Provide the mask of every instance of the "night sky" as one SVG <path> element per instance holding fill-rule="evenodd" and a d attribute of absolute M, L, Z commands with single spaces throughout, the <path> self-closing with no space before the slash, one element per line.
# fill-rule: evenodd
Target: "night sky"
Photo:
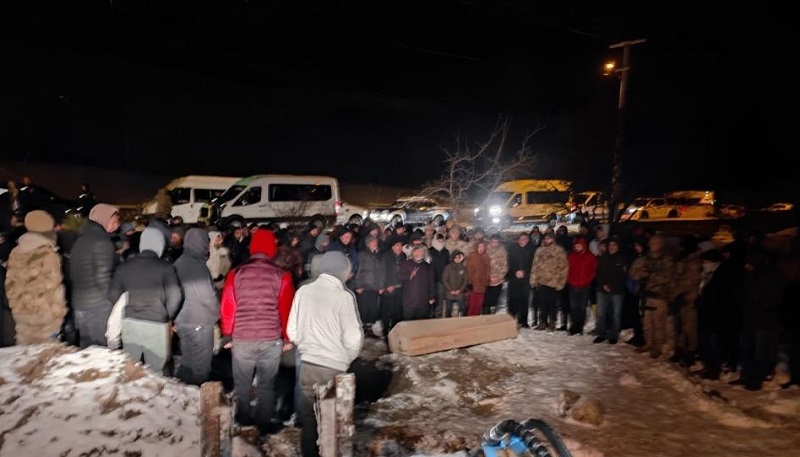
<path fill-rule="evenodd" d="M 687 188 L 709 188 L 734 201 L 765 195 L 793 198 L 800 194 L 795 152 L 797 86 L 791 45 L 797 42 L 797 28 L 785 9 L 762 1 L 740 10 L 697 6 L 695 2 L 561 2 L 474 0 L 327 2 L 225 1 L 212 2 L 116 1 L 97 2 L 2 2 L 0 159 L 91 165 L 170 175 L 199 174 L 245 175 L 259 173 L 331 174 L 346 182 L 417 186 L 441 173 L 442 147 L 453 148 L 456 135 L 474 143 L 486 138 L 501 115 L 512 119 L 510 150 L 517 148 L 524 133 L 540 124 L 547 125 L 531 142 L 537 161 L 531 177 L 572 178 L 579 188 L 609 188 L 616 119 L 618 80 L 601 75 L 603 61 L 622 54 L 607 47 L 621 40 L 645 38 L 649 41 L 633 48 L 623 178 L 627 195 Z"/>

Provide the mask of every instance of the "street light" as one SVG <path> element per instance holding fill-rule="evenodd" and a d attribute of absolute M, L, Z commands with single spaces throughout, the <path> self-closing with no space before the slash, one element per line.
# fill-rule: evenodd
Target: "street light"
<path fill-rule="evenodd" d="M 618 113 L 617 132 L 614 151 L 612 171 L 610 219 L 612 221 L 616 220 L 621 194 L 622 160 L 624 148 L 624 113 L 626 102 L 626 93 L 628 82 L 628 75 L 630 68 L 630 49 L 632 45 L 643 43 L 645 39 L 632 40 L 626 41 L 615 44 L 609 46 L 609 49 L 623 48 L 623 60 L 621 68 L 616 68 L 616 62 L 607 62 L 604 66 L 604 75 L 617 74 L 620 80 L 619 96 L 618 103 Z"/>

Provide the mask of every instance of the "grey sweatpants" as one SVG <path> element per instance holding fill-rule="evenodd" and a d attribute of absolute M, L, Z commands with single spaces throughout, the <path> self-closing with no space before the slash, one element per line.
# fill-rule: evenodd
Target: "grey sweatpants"
<path fill-rule="evenodd" d="M 129 354 L 135 361 L 142 361 L 153 371 L 160 374 L 166 374 L 164 371 L 167 363 L 171 358 L 171 337 L 169 324 L 125 317 L 123 321 L 122 330 L 122 338 L 123 350 Z"/>

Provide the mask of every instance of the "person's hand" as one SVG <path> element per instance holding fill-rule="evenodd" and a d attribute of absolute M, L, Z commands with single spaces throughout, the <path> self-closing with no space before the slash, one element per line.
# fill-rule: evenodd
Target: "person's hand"
<path fill-rule="evenodd" d="M 379 289 L 378 291 L 379 295 L 382 295 L 384 293 L 385 289 Z"/>
<path fill-rule="evenodd" d="M 393 286 L 388 286 L 386 289 L 387 292 L 389 293 L 393 293 L 395 291 L 395 287 Z"/>
<path fill-rule="evenodd" d="M 220 344 L 224 349 L 228 349 L 232 348 L 233 344 L 232 337 L 230 336 L 222 336 Z"/>
<path fill-rule="evenodd" d="M 359 288 L 354 291 L 359 295 L 363 293 L 364 289 L 365 288 Z"/>
<path fill-rule="evenodd" d="M 430 299 L 429 302 L 429 304 L 433 304 L 435 303 L 435 299 Z"/>
<path fill-rule="evenodd" d="M 608 293 L 612 292 L 611 291 L 611 289 L 609 285 L 603 285 L 603 290 Z"/>
<path fill-rule="evenodd" d="M 517 270 L 515 273 L 516 278 L 520 279 L 524 278 L 524 271 L 522 270 Z"/>
<path fill-rule="evenodd" d="M 292 350 L 294 347 L 293 343 L 289 342 L 285 342 L 282 348 L 283 353 L 284 352 Z"/>

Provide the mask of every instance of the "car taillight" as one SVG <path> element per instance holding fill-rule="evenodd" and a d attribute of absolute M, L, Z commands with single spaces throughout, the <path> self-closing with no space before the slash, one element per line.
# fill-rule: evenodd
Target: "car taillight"
<path fill-rule="evenodd" d="M 341 209 L 343 205 L 343 202 L 341 201 L 336 201 L 335 204 L 334 210 L 336 215 L 338 216 Z"/>

